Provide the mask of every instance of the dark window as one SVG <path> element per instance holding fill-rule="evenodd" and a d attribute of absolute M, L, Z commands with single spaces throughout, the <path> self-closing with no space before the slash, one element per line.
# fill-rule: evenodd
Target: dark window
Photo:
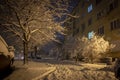
<path fill-rule="evenodd" d="M 112 2 L 109 6 L 109 10 L 112 11 L 114 8 L 114 4 Z"/>
<path fill-rule="evenodd" d="M 111 28 L 112 31 L 114 29 L 114 25 L 112 21 L 110 24 Z"/>
<path fill-rule="evenodd" d="M 76 25 L 75 19 L 73 19 L 73 29 L 77 28 L 76 27 L 75 25 Z"/>
<path fill-rule="evenodd" d="M 76 34 L 79 33 L 79 28 L 76 29 Z"/>
<path fill-rule="evenodd" d="M 98 34 L 103 35 L 104 33 L 104 26 L 103 26 L 99 28 L 98 29 Z"/>
<path fill-rule="evenodd" d="M 85 0 L 88 2 L 90 0 Z"/>
<path fill-rule="evenodd" d="M 82 34 L 85 30 L 85 24 L 81 24 Z"/>
<path fill-rule="evenodd" d="M 119 19 L 112 21 L 110 24 L 111 31 L 116 29 L 120 28 L 120 23 Z"/>
<path fill-rule="evenodd" d="M 97 19 L 100 19 L 103 15 L 104 17 L 104 11 L 103 10 L 98 13 L 97 14 Z"/>
<path fill-rule="evenodd" d="M 81 18 L 82 20 L 85 16 L 85 13 L 82 13 Z"/>
<path fill-rule="evenodd" d="M 98 4 L 103 0 L 96 0 L 96 4 Z"/>
<path fill-rule="evenodd" d="M 75 33 L 74 30 L 72 35 L 74 38 L 75 34 Z"/>
<path fill-rule="evenodd" d="M 101 11 L 97 13 L 97 19 L 98 19 L 102 18 L 105 14 L 105 12 L 106 11 L 102 10 Z"/>
<path fill-rule="evenodd" d="M 84 0 L 82 3 L 82 6 L 81 7 L 83 8 L 85 4 Z"/>
<path fill-rule="evenodd" d="M 114 3 L 115 7 L 118 7 L 118 0 L 114 0 Z"/>
<path fill-rule="evenodd" d="M 92 24 L 92 19 L 91 17 L 88 21 L 88 26 Z"/>
<path fill-rule="evenodd" d="M 116 8 L 117 8 L 118 4 L 118 0 L 114 0 L 109 6 L 109 12 L 110 12 Z"/>

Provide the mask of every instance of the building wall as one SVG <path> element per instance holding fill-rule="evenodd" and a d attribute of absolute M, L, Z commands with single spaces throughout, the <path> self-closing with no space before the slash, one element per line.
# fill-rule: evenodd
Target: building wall
<path fill-rule="evenodd" d="M 74 14 L 79 15 L 79 18 L 76 18 L 73 22 L 73 27 L 76 27 L 74 28 L 73 28 L 73 32 L 74 36 L 78 36 L 77 35 L 82 37 L 83 36 L 88 36 L 88 33 L 92 31 L 93 31 L 97 34 L 103 36 L 105 36 L 105 39 L 111 41 L 109 42 L 114 42 L 115 40 L 115 42 L 120 40 L 120 0 L 81 0 L 78 5 L 73 11 Z M 88 11 L 88 8 L 92 3 L 92 9 L 89 13 Z M 111 28 L 111 25 L 114 25 L 114 28 Z M 95 2 L 98 1 L 98 3 Z M 116 25 L 116 29 L 115 27 Z"/>

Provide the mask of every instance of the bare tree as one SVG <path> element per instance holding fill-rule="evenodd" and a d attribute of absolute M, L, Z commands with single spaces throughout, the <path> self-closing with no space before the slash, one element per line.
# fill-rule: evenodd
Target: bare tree
<path fill-rule="evenodd" d="M 53 0 L 55 1 L 49 0 L 1 0 L 0 9 L 1 13 L 0 18 L 2 26 L 6 27 L 8 32 L 9 31 L 10 31 L 15 34 L 14 35 L 19 37 L 23 42 L 24 50 L 24 63 L 25 65 L 28 61 L 28 57 L 27 59 L 28 53 L 28 47 L 30 42 L 32 42 L 36 44 L 39 43 L 39 44 L 43 44 L 48 41 L 53 40 L 58 42 L 59 41 L 55 40 L 56 36 L 55 33 L 57 32 L 62 33 L 63 29 L 64 31 L 63 27 L 59 26 L 62 24 L 58 23 L 59 22 L 63 23 L 62 18 L 63 16 L 67 15 L 68 12 L 67 7 L 68 9 L 68 4 L 67 0 Z"/>

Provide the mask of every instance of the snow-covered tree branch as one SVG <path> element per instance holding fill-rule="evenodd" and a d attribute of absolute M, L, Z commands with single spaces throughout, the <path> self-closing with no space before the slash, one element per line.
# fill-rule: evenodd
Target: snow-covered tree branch
<path fill-rule="evenodd" d="M 56 32 L 63 33 L 64 29 L 63 26 L 62 28 L 60 23 L 57 23 L 61 21 L 56 19 L 60 18 L 61 19 L 64 15 L 65 17 L 65 12 L 67 15 L 68 11 L 68 9 L 67 11 L 69 5 L 67 0 L 53 0 L 55 1 L 47 0 L 2 0 L 2 4 L 1 2 L 0 7 L 1 14 L 0 18 L 2 21 L 2 25 L 7 28 L 8 31 L 10 31 L 16 35 L 16 36 L 20 37 L 23 42 L 24 48 L 24 63 L 27 63 L 28 47 L 32 39 L 35 43 L 37 42 L 43 44 L 41 43 L 47 42 L 52 40 L 58 42 L 60 42 L 56 40 Z M 34 41 L 35 40 L 37 41 Z"/>

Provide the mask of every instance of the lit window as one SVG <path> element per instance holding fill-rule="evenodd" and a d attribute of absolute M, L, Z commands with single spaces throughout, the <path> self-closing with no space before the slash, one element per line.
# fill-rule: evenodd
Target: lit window
<path fill-rule="evenodd" d="M 91 3 L 88 7 L 88 13 L 90 13 L 91 12 L 93 8 L 92 4 Z"/>
<path fill-rule="evenodd" d="M 93 38 L 94 34 L 94 32 L 92 31 L 88 33 L 88 39 L 89 39 Z"/>

